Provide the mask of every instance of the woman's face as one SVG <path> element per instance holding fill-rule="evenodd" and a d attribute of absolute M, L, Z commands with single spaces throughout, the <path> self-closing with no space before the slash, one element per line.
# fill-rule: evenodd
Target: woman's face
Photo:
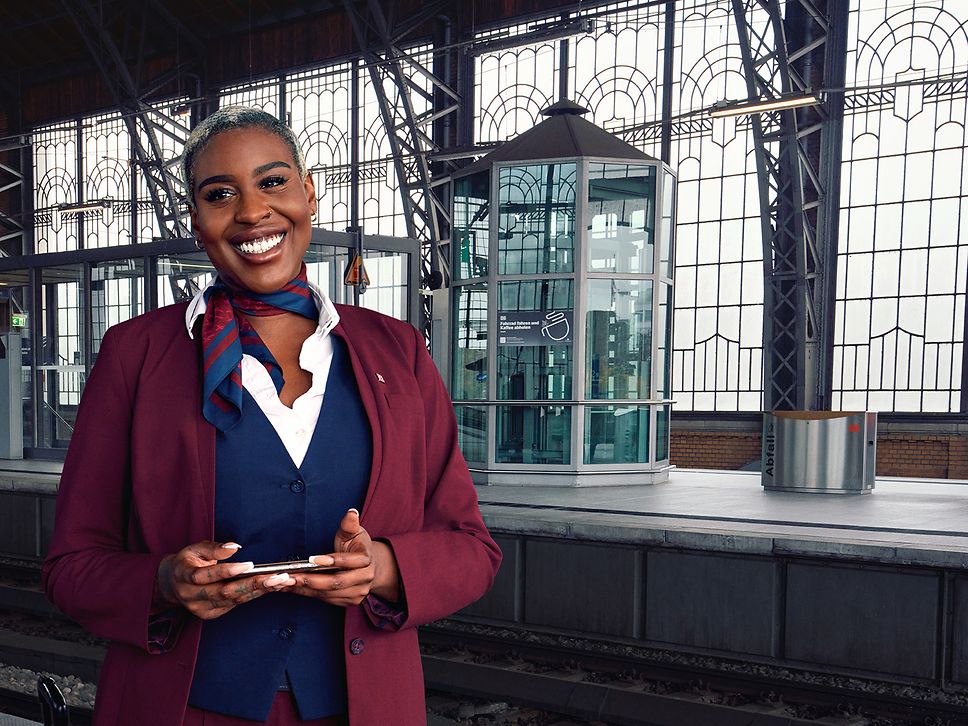
<path fill-rule="evenodd" d="M 232 285 L 262 293 L 275 292 L 297 275 L 311 238 L 311 215 L 315 213 L 317 201 L 311 174 L 301 180 L 288 145 L 281 138 L 261 127 L 228 130 L 214 137 L 195 158 L 194 187 L 195 208 L 191 215 L 194 231 L 223 280 Z"/>

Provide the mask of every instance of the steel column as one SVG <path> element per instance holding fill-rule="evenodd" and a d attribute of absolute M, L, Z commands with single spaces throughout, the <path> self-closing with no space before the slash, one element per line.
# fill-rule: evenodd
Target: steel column
<path fill-rule="evenodd" d="M 190 236 L 186 220 L 188 215 L 184 185 L 176 171 L 178 157 L 165 159 L 159 139 L 159 134 L 170 136 L 180 149 L 184 144 L 190 129 L 163 115 L 141 99 L 145 89 L 139 88 L 114 40 L 105 26 L 104 20 L 88 0 L 61 0 L 62 7 L 73 21 L 99 69 L 130 136 L 138 167 L 145 177 L 162 237 L 175 238 Z"/>
<path fill-rule="evenodd" d="M 434 122 L 457 112 L 461 106 L 461 98 L 445 81 L 400 47 L 403 37 L 448 8 L 450 3 L 437 1 L 426 4 L 418 15 L 407 19 L 394 29 L 385 15 L 379 0 L 342 0 L 362 56 L 369 73 L 385 127 L 399 186 L 408 235 L 422 243 L 421 282 L 432 289 L 440 286 L 446 278 L 447 266 L 439 247 L 449 242 L 450 224 L 449 202 L 442 189 L 446 181 L 434 180 L 431 173 L 429 155 L 441 148 L 433 133 Z M 426 336 L 431 322 L 430 296 L 425 295 L 421 323 Z M 413 95 L 419 95 L 431 105 L 430 110 L 419 114 L 414 110 Z M 429 92 L 421 83 L 430 84 Z"/>
<path fill-rule="evenodd" d="M 841 97 L 832 95 L 816 108 L 751 114 L 759 191 L 764 264 L 764 401 L 764 410 L 824 409 L 829 407 L 832 340 L 832 300 L 836 271 L 836 248 L 842 107 Z M 825 0 L 787 0 L 787 21 L 782 17 L 779 0 L 732 0 L 750 100 L 772 100 L 791 94 L 815 92 L 821 87 L 843 87 L 847 4 Z"/>

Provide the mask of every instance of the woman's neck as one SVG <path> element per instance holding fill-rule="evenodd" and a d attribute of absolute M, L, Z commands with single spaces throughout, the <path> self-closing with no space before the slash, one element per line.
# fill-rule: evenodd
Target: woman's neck
<path fill-rule="evenodd" d="M 285 405 L 291 407 L 294 400 L 310 389 L 312 382 L 312 375 L 300 367 L 299 358 L 302 346 L 306 339 L 315 332 L 318 322 L 294 313 L 284 312 L 278 315 L 266 316 L 245 316 L 280 366 L 285 383 L 279 398 Z"/>

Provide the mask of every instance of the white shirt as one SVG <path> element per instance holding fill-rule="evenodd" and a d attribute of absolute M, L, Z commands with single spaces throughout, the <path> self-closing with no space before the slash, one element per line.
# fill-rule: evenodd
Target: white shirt
<path fill-rule="evenodd" d="M 332 302 L 322 290 L 310 282 L 309 286 L 319 309 L 319 320 L 316 330 L 303 343 L 299 357 L 300 367 L 312 375 L 312 387 L 294 401 L 291 409 L 282 403 L 266 367 L 253 356 L 243 353 L 241 364 L 242 384 L 259 406 L 277 433 L 296 466 L 300 466 L 305 456 L 320 413 L 333 354 L 333 345 L 329 333 L 339 321 L 339 315 Z M 194 338 L 192 330 L 196 319 L 205 313 L 207 305 L 203 295 L 211 284 L 195 296 L 186 311 L 186 324 L 189 336 Z"/>

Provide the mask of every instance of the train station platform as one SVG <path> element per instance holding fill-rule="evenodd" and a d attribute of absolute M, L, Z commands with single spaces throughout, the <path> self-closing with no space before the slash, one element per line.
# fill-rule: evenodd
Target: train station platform
<path fill-rule="evenodd" d="M 685 669 L 739 672 L 835 689 L 884 691 L 968 711 L 968 481 L 878 478 L 870 495 L 841 495 L 765 492 L 756 473 L 673 469 L 666 484 L 601 487 L 479 486 L 481 512 L 506 556 L 492 591 L 443 625 L 453 631 L 484 632 L 508 642 L 578 647 L 587 652 L 633 654 L 639 661 L 661 662 Z M 39 560 L 52 527 L 59 463 L 0 461 L 0 556 Z"/>
<path fill-rule="evenodd" d="M 503 628 L 514 637 L 563 642 L 576 637 L 600 652 L 623 650 L 682 666 L 764 673 L 777 678 L 841 688 L 882 689 L 936 702 L 968 707 L 968 481 L 880 478 L 867 496 L 764 492 L 757 473 L 674 469 L 667 483 L 650 486 L 567 488 L 502 486 L 478 489 L 484 518 L 506 555 L 495 587 L 484 599 L 461 613 L 468 622 Z"/>
<path fill-rule="evenodd" d="M 490 527 L 527 534 L 763 554 L 778 553 L 808 555 L 827 554 L 909 564 L 968 566 L 968 481 L 948 480 L 877 478 L 874 491 L 865 495 L 810 494 L 763 491 L 758 472 L 673 469 L 668 482 L 652 486 L 572 487 L 479 487 L 479 498 Z"/>

